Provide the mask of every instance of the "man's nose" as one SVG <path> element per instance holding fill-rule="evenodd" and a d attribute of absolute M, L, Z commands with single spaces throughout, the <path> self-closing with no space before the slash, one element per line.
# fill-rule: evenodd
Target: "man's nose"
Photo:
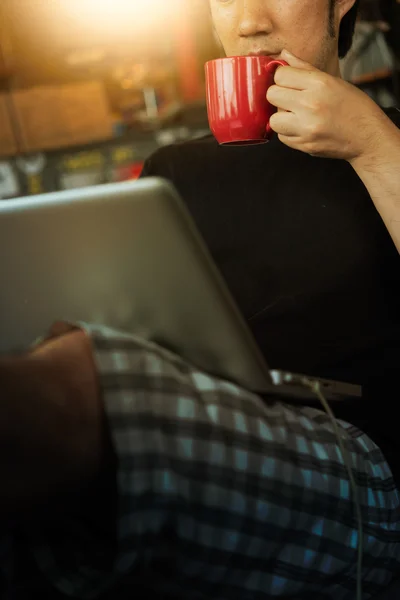
<path fill-rule="evenodd" d="M 241 6 L 241 12 L 239 20 L 239 35 L 242 37 L 250 37 L 260 35 L 265 35 L 271 32 L 271 21 L 268 15 L 268 10 L 267 8 L 268 0 L 243 0 Z"/>

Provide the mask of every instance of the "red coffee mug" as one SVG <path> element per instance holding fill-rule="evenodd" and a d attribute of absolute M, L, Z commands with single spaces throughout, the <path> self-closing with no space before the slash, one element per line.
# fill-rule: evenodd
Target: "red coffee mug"
<path fill-rule="evenodd" d="M 264 143 L 270 139 L 272 132 L 269 124 L 270 118 L 277 109 L 267 101 L 266 95 L 269 88 L 274 82 L 274 75 L 278 67 L 288 65 L 284 60 L 275 60 L 267 56 L 238 56 L 214 60 L 206 63 L 206 90 L 208 117 L 211 130 L 218 142 L 223 145 L 232 144 L 238 145 Z"/>

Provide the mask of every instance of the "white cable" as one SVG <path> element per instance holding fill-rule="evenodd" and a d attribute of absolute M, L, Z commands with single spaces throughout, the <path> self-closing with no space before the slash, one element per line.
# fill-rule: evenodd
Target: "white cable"
<path fill-rule="evenodd" d="M 354 477 L 351 463 L 348 451 L 344 448 L 343 440 L 346 436 L 345 430 L 340 430 L 336 419 L 330 407 L 328 402 L 321 391 L 321 387 L 319 382 L 309 380 L 305 376 L 300 382 L 305 386 L 311 389 L 319 399 L 324 409 L 331 421 L 338 441 L 339 446 L 348 474 L 354 500 L 355 504 L 356 517 L 358 526 L 357 568 L 356 596 L 356 600 L 362 600 L 362 570 L 363 548 L 363 527 L 360 501 L 357 486 Z"/>

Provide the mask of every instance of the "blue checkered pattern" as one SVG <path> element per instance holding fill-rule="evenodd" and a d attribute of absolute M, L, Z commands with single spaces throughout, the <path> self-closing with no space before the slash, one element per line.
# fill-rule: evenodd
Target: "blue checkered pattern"
<path fill-rule="evenodd" d="M 31 546 L 39 569 L 61 591 L 76 598 L 94 598 L 117 585 L 135 591 L 133 573 L 139 566 L 145 568 L 154 591 L 184 598 L 217 598 L 221 600 L 263 600 L 269 598 L 354 600 L 356 579 L 357 523 L 347 472 L 330 421 L 322 410 L 285 404 L 279 401 L 268 403 L 230 383 L 209 376 L 158 346 L 107 328 L 81 325 L 92 339 L 109 426 L 117 459 L 117 507 L 115 543 L 81 523 L 66 527 L 61 540 L 42 531 L 32 535 Z M 363 596 L 368 599 L 388 585 L 395 573 L 400 571 L 400 499 L 389 467 L 378 447 L 365 434 L 341 420 L 338 425 L 347 432 L 346 442 L 360 496 L 364 529 Z"/>

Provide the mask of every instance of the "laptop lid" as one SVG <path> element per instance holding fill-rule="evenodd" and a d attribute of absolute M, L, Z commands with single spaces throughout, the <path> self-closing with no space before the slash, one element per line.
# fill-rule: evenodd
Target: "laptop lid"
<path fill-rule="evenodd" d="M 268 368 L 261 353 L 230 295 L 183 203 L 171 185 L 164 180 L 150 178 L 142 180 L 54 193 L 0 203 L 0 276 L 2 291 L 0 297 L 0 353 L 25 348 L 45 332 L 53 321 L 62 319 L 103 324 L 153 340 L 183 356 L 201 369 L 236 382 L 250 390 L 271 391 L 271 380 Z"/>

